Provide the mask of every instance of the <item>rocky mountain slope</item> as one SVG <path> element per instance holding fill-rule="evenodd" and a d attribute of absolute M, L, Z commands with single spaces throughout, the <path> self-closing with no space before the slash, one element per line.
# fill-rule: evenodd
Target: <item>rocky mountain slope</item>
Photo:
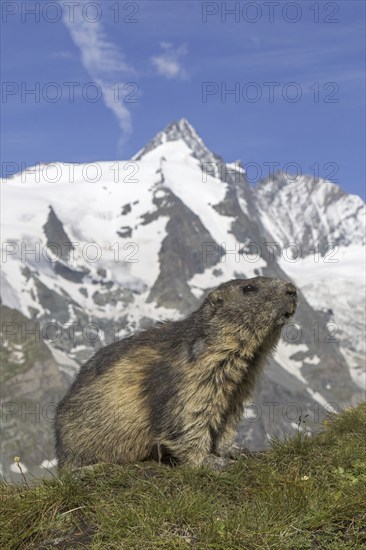
<path fill-rule="evenodd" d="M 160 319 L 176 319 L 196 308 L 207 291 L 229 278 L 272 275 L 293 280 L 301 290 L 300 303 L 295 319 L 284 331 L 283 338 L 258 387 L 253 403 L 246 406 L 238 437 L 253 449 L 263 448 L 271 435 L 299 429 L 315 430 L 325 409 L 337 409 L 345 404 L 354 404 L 365 399 L 364 334 L 364 203 L 359 197 L 346 194 L 333 183 L 304 176 L 295 179 L 279 172 L 251 188 L 241 163 L 228 164 L 209 150 L 189 123 L 183 119 L 171 124 L 130 160 L 79 165 L 60 163 L 37 166 L 2 182 L 3 214 L 3 264 L 1 286 L 3 347 L 7 354 L 15 337 L 19 362 L 24 347 L 36 339 L 40 351 L 27 356 L 25 364 L 8 360 L 5 374 L 9 381 L 2 393 L 3 404 L 25 400 L 39 379 L 35 400 L 52 403 L 60 397 L 80 365 L 100 347 Z M 48 442 L 36 455 L 22 444 L 22 434 L 31 433 L 14 409 L 2 425 L 5 442 L 13 439 L 15 425 L 19 433 L 16 446 L 5 445 L 2 466 L 5 475 L 9 474 L 14 453 L 20 456 L 24 466 L 33 472 L 45 460 L 54 458 Z M 51 442 L 50 427 L 35 423 L 32 431 L 35 449 L 43 441 L 45 429 Z M 18 385 L 20 364 L 33 375 Z M 33 322 L 33 331 L 22 332 L 21 325 Z"/>

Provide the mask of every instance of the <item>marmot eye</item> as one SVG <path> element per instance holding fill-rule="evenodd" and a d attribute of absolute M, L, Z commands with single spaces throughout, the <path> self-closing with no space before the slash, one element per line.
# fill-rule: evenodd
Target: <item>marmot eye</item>
<path fill-rule="evenodd" d="M 244 293 L 247 293 L 254 292 L 258 289 L 254 286 L 249 284 L 245 286 L 244 286 L 242 290 L 243 290 Z"/>

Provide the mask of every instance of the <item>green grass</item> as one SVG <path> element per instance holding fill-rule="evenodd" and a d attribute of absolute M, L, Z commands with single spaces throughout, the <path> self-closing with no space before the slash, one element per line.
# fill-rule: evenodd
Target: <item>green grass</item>
<path fill-rule="evenodd" d="M 83 472 L 83 478 L 76 479 L 69 474 L 30 487 L 2 483 L 2 501 L 0 546 L 1 550 L 34 548 L 143 549 L 260 549 L 293 550 L 319 549 L 336 550 L 366 548 L 366 404 L 329 418 L 323 432 L 313 437 L 306 437 L 300 433 L 282 442 L 274 441 L 271 450 L 239 461 L 223 472 L 183 467 L 172 468 L 150 462 L 122 467 L 110 465 Z"/>

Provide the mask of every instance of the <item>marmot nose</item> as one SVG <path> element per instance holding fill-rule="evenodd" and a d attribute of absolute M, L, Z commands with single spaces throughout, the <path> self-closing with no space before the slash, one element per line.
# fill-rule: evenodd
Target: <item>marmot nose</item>
<path fill-rule="evenodd" d="M 294 298 L 297 298 L 297 290 L 295 286 L 291 283 L 287 283 L 285 288 L 286 294 Z"/>

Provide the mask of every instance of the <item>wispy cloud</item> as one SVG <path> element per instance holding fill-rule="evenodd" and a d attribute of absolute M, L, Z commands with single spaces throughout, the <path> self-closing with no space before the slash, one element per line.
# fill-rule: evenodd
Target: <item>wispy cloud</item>
<path fill-rule="evenodd" d="M 113 112 L 123 133 L 128 135 L 132 130 L 132 116 L 123 101 L 124 97 L 130 90 L 125 84 L 130 81 L 136 75 L 135 71 L 127 62 L 124 54 L 112 43 L 106 39 L 101 22 L 87 22 L 83 16 L 82 9 L 87 0 L 70 0 L 75 4 L 72 19 L 70 21 L 69 12 L 65 10 L 63 20 L 71 35 L 72 39 L 80 51 L 82 64 L 96 84 L 100 86 L 106 107 Z"/>
<path fill-rule="evenodd" d="M 160 55 L 152 56 L 151 61 L 158 74 L 169 79 L 175 79 L 173 78 L 183 79 L 187 79 L 187 73 L 182 65 L 180 60 L 187 52 L 187 47 L 183 45 L 175 49 L 171 43 L 161 42 L 160 46 L 163 51 Z"/>

